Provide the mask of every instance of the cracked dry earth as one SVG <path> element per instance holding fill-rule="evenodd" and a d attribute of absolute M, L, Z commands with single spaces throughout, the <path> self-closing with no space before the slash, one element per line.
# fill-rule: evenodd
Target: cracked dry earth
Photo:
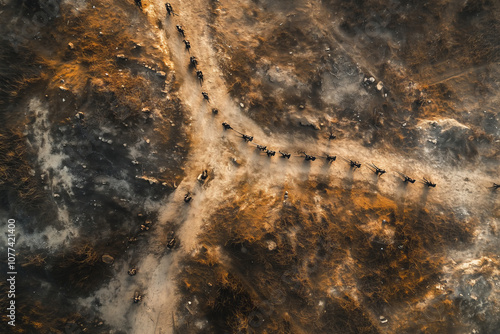
<path fill-rule="evenodd" d="M 34 36 L 18 34 L 45 6 L 37 1 L 5 2 L 0 15 L 11 20 L 4 33 L 2 57 L 15 69 L 2 68 L 2 120 L 6 125 L 2 131 L 2 218 L 17 218 L 20 269 L 19 326 L 5 330 L 24 333 L 497 333 L 500 286 L 498 229 L 500 213 L 500 194 L 490 187 L 499 181 L 500 118 L 498 113 L 500 40 L 497 35 L 499 7 L 495 1 L 339 1 L 195 0 L 171 2 L 175 15 L 167 15 L 163 1 L 143 1 L 141 10 L 132 1 L 56 1 L 58 11 Z M 196 56 L 205 78 L 201 84 L 188 60 Z M 414 183 L 403 182 L 402 174 L 418 180 Z M 437 184 L 431 188 L 420 182 L 425 178 Z M 270 157 L 256 145 L 277 152 Z M 378 176 L 371 164 L 387 171 Z M 186 31 L 183 38 L 175 28 L 179 24 Z M 209 173 L 206 181 L 198 178 L 204 169 Z M 361 168 L 350 167 L 349 160 L 360 162 Z M 175 234 L 175 247 L 166 247 Z M 241 134 L 252 136 L 253 141 L 244 141 Z M 314 161 L 305 160 L 305 154 L 317 157 Z M 183 39 L 193 46 L 187 51 Z M 278 152 L 289 152 L 289 160 Z M 126 274 L 135 267 L 137 275 Z"/>

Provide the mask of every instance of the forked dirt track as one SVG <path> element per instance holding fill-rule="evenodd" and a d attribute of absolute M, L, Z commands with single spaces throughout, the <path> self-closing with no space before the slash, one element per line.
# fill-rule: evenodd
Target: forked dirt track
<path fill-rule="evenodd" d="M 451 173 L 443 171 L 432 156 L 413 157 L 395 152 L 380 151 L 367 148 L 350 139 L 337 141 L 333 144 L 324 139 L 318 140 L 277 133 L 266 133 L 253 121 L 242 112 L 238 104 L 229 96 L 213 47 L 209 24 L 211 12 L 205 0 L 171 1 L 177 15 L 167 17 L 163 1 L 150 2 L 143 10 L 154 27 L 161 20 L 163 29 L 157 29 L 158 45 L 164 52 L 166 61 L 170 62 L 179 86 L 178 96 L 192 117 L 189 130 L 192 143 L 191 154 L 185 167 L 186 178 L 166 201 L 160 214 L 158 231 L 170 221 L 180 225 L 178 236 L 180 247 L 154 260 L 150 271 L 141 273 L 145 288 L 143 308 L 130 308 L 124 329 L 131 333 L 173 333 L 177 302 L 175 277 L 179 270 L 178 263 L 181 258 L 197 250 L 196 238 L 216 208 L 227 198 L 238 196 L 236 185 L 242 182 L 248 183 L 251 189 L 269 191 L 281 197 L 285 187 L 293 194 L 297 182 L 317 177 L 325 177 L 335 186 L 343 187 L 348 177 L 348 164 L 339 158 L 330 168 L 321 161 L 306 164 L 297 152 L 310 149 L 309 154 L 318 155 L 329 153 L 358 160 L 363 164 L 372 162 L 388 171 L 376 184 L 376 191 L 388 197 L 395 198 L 408 205 L 438 204 L 465 212 L 471 216 L 481 217 L 491 208 L 487 207 L 491 201 L 479 201 L 483 206 L 476 206 L 471 199 L 486 197 L 490 180 L 477 178 L 477 169 L 456 169 Z M 233 131 L 224 131 L 221 124 L 224 120 L 234 128 L 253 136 L 256 143 L 267 145 L 270 149 L 287 151 L 295 155 L 288 161 L 277 156 L 269 158 L 264 154 L 257 152 L 254 146 L 246 143 Z M 404 172 L 414 177 L 430 176 L 437 185 L 436 189 L 425 190 L 423 185 L 411 185 L 406 192 L 399 185 L 401 181 L 395 176 L 394 171 Z M 355 181 L 353 187 L 366 186 L 373 181 L 372 172 L 365 167 L 351 174 Z M 193 70 L 188 67 L 190 54 L 196 56 L 205 77 L 204 84 L 200 85 Z M 190 53 L 185 50 L 182 38 L 175 29 L 178 24 L 183 26 L 192 47 Z M 197 177 L 205 168 L 209 171 L 209 179 L 204 185 L 197 181 Z M 151 245 L 161 246 L 165 241 L 165 234 L 161 231 Z M 193 199 L 188 205 L 182 199 L 188 191 L 192 193 Z M 203 100 L 201 91 L 209 92 L 210 104 Z M 137 251 L 146 259 L 149 253 L 148 247 Z M 353 46 L 344 41 L 343 49 L 350 50 Z M 211 108 L 219 109 L 219 115 L 212 115 Z M 472 182 L 463 182 L 468 177 Z M 233 163 L 233 158 L 237 159 L 238 164 Z M 318 3 L 315 8 L 322 9 Z"/>

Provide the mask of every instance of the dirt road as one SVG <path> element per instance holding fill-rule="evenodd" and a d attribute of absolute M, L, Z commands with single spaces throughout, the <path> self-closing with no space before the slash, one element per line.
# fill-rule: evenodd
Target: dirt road
<path fill-rule="evenodd" d="M 489 200 L 480 201 L 479 205 L 472 203 L 471 198 L 487 198 L 485 190 L 490 181 L 481 170 L 462 168 L 442 170 L 440 161 L 429 151 L 428 155 L 413 157 L 401 152 L 370 149 L 356 141 L 348 139 L 332 142 L 324 138 L 318 140 L 288 133 L 274 133 L 266 132 L 243 112 L 239 104 L 229 96 L 218 62 L 218 56 L 212 45 L 211 30 L 209 26 L 211 11 L 206 2 L 199 0 L 185 1 L 171 1 L 177 16 L 167 16 L 163 2 L 151 1 L 144 10 L 151 23 L 162 22 L 162 28 L 155 31 L 159 46 L 164 52 L 166 61 L 170 63 L 180 86 L 178 96 L 190 114 L 190 134 L 192 142 L 191 156 L 185 166 L 186 177 L 160 209 L 159 223 L 162 227 L 168 222 L 174 222 L 180 226 L 178 237 L 181 246 L 172 252 L 163 254 L 160 250 L 165 241 L 165 234 L 160 232 L 147 248 L 136 250 L 136 256 L 143 258 L 141 266 L 141 277 L 138 284 L 143 286 L 144 298 L 141 307 L 129 306 L 125 308 L 120 306 L 125 301 L 121 298 L 112 298 L 111 303 L 103 307 L 110 323 L 131 333 L 173 333 L 175 311 L 178 300 L 175 277 L 179 270 L 179 260 L 198 250 L 197 236 L 209 221 L 210 216 L 221 203 L 237 195 L 237 185 L 244 181 L 252 185 L 254 191 L 264 191 L 282 197 L 285 188 L 292 193 L 298 190 L 296 182 L 326 176 L 333 186 L 343 186 L 350 177 L 354 179 L 354 187 L 366 187 L 373 181 L 372 172 L 365 168 L 350 174 L 348 165 L 340 158 L 331 165 L 318 161 L 308 164 L 300 156 L 300 151 L 319 156 L 329 153 L 358 160 L 364 165 L 372 162 L 390 172 L 377 180 L 375 191 L 388 196 L 398 196 L 406 205 L 423 204 L 448 207 L 464 216 L 481 216 L 494 204 Z M 421 184 L 412 185 L 410 191 L 402 192 L 399 185 L 401 181 L 394 171 L 404 172 L 414 177 L 431 177 L 438 187 L 427 192 Z M 280 150 L 292 153 L 293 157 L 289 161 L 276 156 L 271 158 L 256 150 L 253 143 L 262 144 L 276 151 Z M 201 86 L 194 72 L 188 65 L 191 54 L 199 58 L 199 68 L 203 71 L 205 79 Z M 234 128 L 255 138 L 252 143 L 246 143 L 233 131 L 225 131 L 221 125 L 224 120 Z M 114 284 L 113 294 L 127 296 L 132 292 L 132 284 L 124 282 Z M 189 52 L 185 50 L 183 39 L 176 30 L 176 26 L 181 24 L 192 47 Z M 197 176 L 206 168 L 209 172 L 209 179 L 204 185 L 197 180 Z M 192 194 L 193 200 L 187 204 L 182 200 L 188 191 Z M 210 99 L 209 103 L 202 99 L 202 91 L 208 92 Z M 345 41 L 344 50 L 351 50 L 354 46 Z M 126 265 L 118 275 L 126 277 Z M 216 116 L 210 111 L 216 107 L 220 112 Z M 320 11 L 322 5 L 318 3 L 313 7 Z M 112 309 L 125 312 L 119 316 Z M 151 255 L 153 247 L 157 256 Z M 466 177 L 473 181 L 465 182 Z"/>

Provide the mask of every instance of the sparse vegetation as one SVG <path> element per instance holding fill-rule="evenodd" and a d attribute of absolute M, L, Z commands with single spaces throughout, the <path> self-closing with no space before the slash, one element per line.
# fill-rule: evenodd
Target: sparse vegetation
<path fill-rule="evenodd" d="M 398 213 L 394 200 L 362 191 L 350 194 L 338 189 L 326 188 L 321 201 L 320 216 L 317 208 L 304 196 L 284 205 L 261 194 L 247 194 L 219 209 L 212 219 L 213 223 L 203 234 L 202 241 L 208 250 L 186 262 L 186 268 L 181 276 L 183 291 L 189 296 L 196 296 L 202 305 L 213 305 L 221 282 L 220 273 L 236 282 L 241 294 L 252 296 L 252 303 L 260 313 L 259 305 L 264 302 L 272 302 L 270 314 L 260 315 L 266 318 L 257 331 L 282 333 L 293 332 L 306 332 L 312 327 L 318 332 L 328 332 L 332 327 L 335 333 L 379 333 L 379 326 L 371 315 L 417 301 L 433 291 L 433 286 L 440 280 L 441 268 L 445 260 L 444 250 L 450 248 L 463 248 L 471 242 L 473 226 L 450 217 L 445 217 L 428 210 L 413 208 Z M 231 328 L 234 322 L 242 323 L 240 317 L 249 316 L 251 309 L 216 319 L 225 326 L 214 328 Z M 286 302 L 275 303 L 271 293 L 281 289 Z M 200 314 L 215 317 L 217 313 L 201 307 L 195 315 Z M 275 207 L 282 207 L 275 215 L 269 216 Z M 238 309 L 229 296 L 226 302 Z M 311 185 L 303 184 L 300 188 L 310 188 Z M 212 286 L 206 286 L 207 282 L 213 282 Z M 197 332 L 191 327 L 189 332 Z"/>
<path fill-rule="evenodd" d="M 18 217 L 25 237 L 41 243 L 24 249 L 17 266 L 30 281 L 20 286 L 18 333 L 61 333 L 71 325 L 91 333 L 118 332 L 91 315 L 102 311 L 96 292 L 120 272 L 125 253 L 135 277 L 122 276 L 114 282 L 120 289 L 144 294 L 143 303 L 135 304 L 122 315 L 153 310 L 159 318 L 143 317 L 148 322 L 172 316 L 172 325 L 178 333 L 337 333 L 341 334 L 420 333 L 492 332 L 498 328 L 498 303 L 489 295 L 498 284 L 497 244 L 491 241 L 481 260 L 458 264 L 449 254 L 469 251 L 472 244 L 497 235 L 499 212 L 494 191 L 479 200 L 484 216 L 474 217 L 465 204 L 474 194 L 465 183 L 442 186 L 465 198 L 429 200 L 422 184 L 396 184 L 391 169 L 381 178 L 364 169 L 356 172 L 363 182 L 330 173 L 338 165 L 325 163 L 320 173 L 287 159 L 248 154 L 234 142 L 230 130 L 219 133 L 202 113 L 207 111 L 219 128 L 221 115 L 231 123 L 260 129 L 275 143 L 289 141 L 288 153 L 305 133 L 304 145 L 328 143 L 332 151 L 357 147 L 378 152 L 380 159 L 423 161 L 416 167 L 393 161 L 413 174 L 418 167 L 464 173 L 484 162 L 483 179 L 497 173 L 499 120 L 496 110 L 500 53 L 498 6 L 493 0 L 392 1 L 390 6 L 378 0 L 356 1 L 331 0 L 304 2 L 295 0 L 213 1 L 189 14 L 204 25 L 208 19 L 211 33 L 185 28 L 194 48 L 215 48 L 219 69 L 208 69 L 204 53 L 196 54 L 207 77 L 202 87 L 210 93 L 210 106 L 186 82 L 194 78 L 179 77 L 189 60 L 178 57 L 174 26 L 189 15 L 162 17 L 154 3 L 145 1 L 142 11 L 131 1 L 83 1 L 77 11 L 70 1 L 60 2 L 60 14 L 19 44 L 0 37 L 0 121 L 5 125 L 0 131 L 0 201 L 10 215 Z M 6 11 L 25 18 L 40 10 L 41 1 L 22 1 Z M 277 175 L 260 175 L 261 158 L 289 165 Z M 50 246 L 49 225 L 58 234 L 69 225 L 79 232 L 65 237 L 60 248 Z M 164 284 L 177 284 L 179 295 L 167 295 L 165 304 L 156 303 Z M 398 193 L 418 191 L 411 201 L 389 194 L 380 184 L 399 187 Z M 31 99 L 39 101 L 47 118 L 26 106 Z M 44 170 L 42 160 L 56 156 L 59 166 Z M 178 300 L 178 308 L 166 316 L 161 308 Z M 191 218 L 204 228 L 195 243 L 194 236 L 199 227 L 191 226 Z M 196 180 L 196 173 L 207 168 L 207 179 Z M 182 202 L 182 191 L 190 191 L 192 202 Z M 443 172 L 439 181 L 459 180 Z M 197 243 L 203 245 L 193 251 L 184 245 Z M 190 135 L 197 148 L 190 152 Z M 160 216 L 150 208 L 165 209 Z M 176 269 L 178 281 L 169 281 Z M 232 114 L 224 112 L 234 102 Z M 475 231 L 484 224 L 488 231 Z M 284 200 L 284 188 L 291 192 Z"/>

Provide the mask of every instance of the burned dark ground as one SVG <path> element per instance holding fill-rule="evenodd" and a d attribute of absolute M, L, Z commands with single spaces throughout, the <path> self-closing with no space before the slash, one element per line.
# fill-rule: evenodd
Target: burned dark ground
<path fill-rule="evenodd" d="M 17 326 L 11 327 L 2 311 L 1 332 L 12 333 L 499 333 L 500 324 L 500 282 L 499 257 L 500 191 L 490 188 L 499 183 L 500 117 L 497 109 L 500 93 L 500 3 L 491 0 L 383 1 L 300 0 L 172 1 L 173 15 L 167 15 L 164 2 L 142 0 L 142 9 L 132 1 L 32 0 L 0 2 L 1 29 L 0 46 L 0 218 L 17 220 Z M 199 83 L 189 57 L 195 56 L 205 79 Z M 435 188 L 422 184 L 423 177 L 437 184 Z M 370 163 L 387 171 L 378 176 Z M 362 168 L 351 168 L 348 160 L 360 162 Z M 403 182 L 402 174 L 416 179 L 415 183 Z M 254 137 L 250 143 L 243 140 L 240 133 Z M 186 35 L 181 37 L 175 25 L 181 25 Z M 5 311 L 8 299 L 1 297 L 0 304 Z M 183 40 L 189 40 L 192 49 L 186 50 Z M 306 162 L 305 154 L 317 157 Z M 288 160 L 279 151 L 291 153 Z M 234 129 L 223 129 L 224 121 Z M 198 177 L 206 169 L 207 179 Z M 6 237 L 0 243 L 6 249 Z"/>

